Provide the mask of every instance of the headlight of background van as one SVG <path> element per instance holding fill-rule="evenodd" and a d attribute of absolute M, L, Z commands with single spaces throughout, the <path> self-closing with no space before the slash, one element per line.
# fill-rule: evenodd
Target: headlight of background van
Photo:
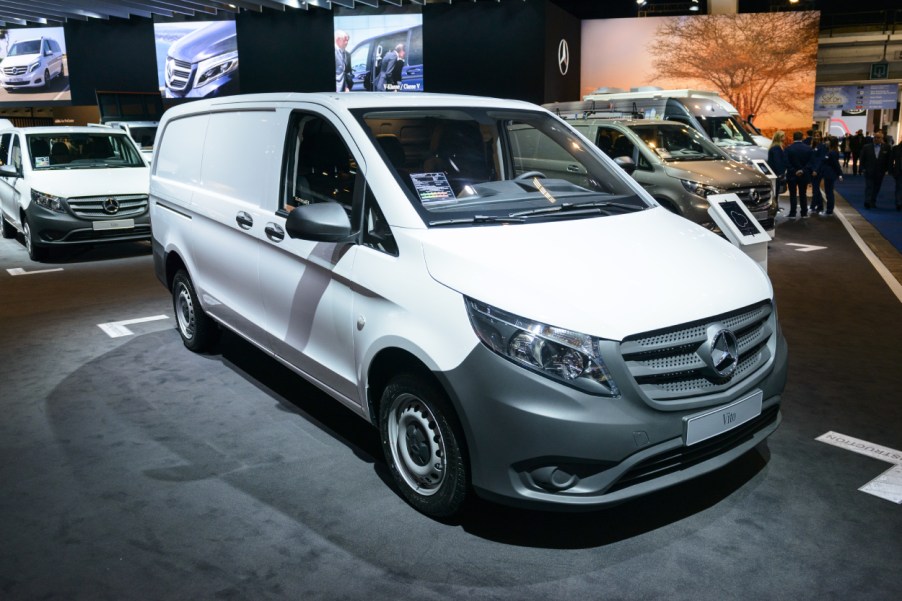
<path fill-rule="evenodd" d="M 708 195 L 715 194 L 719 194 L 721 191 L 715 187 L 709 186 L 690 180 L 686 180 L 680 179 L 680 182 L 687 191 L 703 198 L 707 198 Z"/>
<path fill-rule="evenodd" d="M 47 194 L 32 189 L 31 194 L 32 202 L 48 210 L 59 213 L 65 213 L 66 211 L 63 198 Z"/>
<path fill-rule="evenodd" d="M 197 68 L 196 82 L 194 87 L 201 87 L 210 83 L 223 76 L 236 70 L 238 66 L 238 52 L 236 51 L 218 55 L 200 62 Z"/>
<path fill-rule="evenodd" d="M 487 347 L 511 361 L 557 381 L 591 394 L 607 396 L 619 396 L 619 390 L 599 353 L 598 339 L 587 335 L 529 320 L 478 301 L 466 297 L 465 302 L 470 320 L 476 334 Z"/>

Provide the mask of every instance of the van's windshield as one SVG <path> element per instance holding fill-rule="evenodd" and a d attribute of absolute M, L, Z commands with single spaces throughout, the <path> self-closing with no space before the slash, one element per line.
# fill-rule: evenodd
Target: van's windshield
<path fill-rule="evenodd" d="M 712 140 L 719 146 L 754 146 L 755 142 L 733 116 L 716 116 L 700 117 L 699 120 Z"/>
<path fill-rule="evenodd" d="M 30 40 L 16 43 L 9 50 L 8 57 L 36 54 L 40 54 L 41 44 L 41 40 Z"/>
<path fill-rule="evenodd" d="M 355 111 L 355 115 L 365 128 L 419 213 L 430 226 L 520 222 L 536 219 L 578 218 L 642 210 L 650 207 L 629 184 L 622 170 L 601 158 L 597 150 L 586 146 L 578 136 L 553 116 L 540 112 L 463 108 L 399 108 Z"/>
<path fill-rule="evenodd" d="M 727 158 L 719 149 L 695 129 L 684 125 L 661 123 L 634 125 L 629 126 L 661 159 L 668 162 L 677 161 L 722 160 Z"/>
<path fill-rule="evenodd" d="M 39 170 L 147 167 L 146 163 L 124 133 L 52 133 L 30 134 L 26 135 L 32 169 Z"/>

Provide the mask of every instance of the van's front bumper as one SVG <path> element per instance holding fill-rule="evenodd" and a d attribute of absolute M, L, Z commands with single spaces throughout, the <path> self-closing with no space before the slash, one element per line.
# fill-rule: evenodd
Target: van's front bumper
<path fill-rule="evenodd" d="M 39 207 L 32 203 L 26 210 L 26 215 L 37 246 L 60 246 L 109 242 L 119 242 L 151 239 L 151 228 L 148 212 L 123 220 L 110 219 L 96 220 L 99 225 L 95 226 L 95 220 L 83 219 L 67 213 L 59 213 Z M 132 221 L 132 227 L 122 227 L 122 223 L 117 224 L 116 221 Z M 107 229 L 107 225 L 118 226 Z"/>
<path fill-rule="evenodd" d="M 620 397 L 612 398 L 589 395 L 518 366 L 479 344 L 458 369 L 437 374 L 457 407 L 468 446 L 473 486 L 479 495 L 509 504 L 565 509 L 592 508 L 613 504 L 677 484 L 719 468 L 755 447 L 775 431 L 781 420 L 779 407 L 788 369 L 786 343 L 778 330 L 773 357 L 766 370 L 747 379 L 724 401 L 712 406 L 673 410 L 656 409 L 641 399 L 629 377 L 619 373 Z M 760 415 L 712 438 L 687 446 L 684 441 L 685 417 L 696 415 L 746 397 L 752 391 L 763 393 Z"/>

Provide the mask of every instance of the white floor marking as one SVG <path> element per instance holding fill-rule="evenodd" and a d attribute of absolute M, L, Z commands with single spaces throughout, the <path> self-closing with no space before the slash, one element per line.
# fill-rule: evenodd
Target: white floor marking
<path fill-rule="evenodd" d="M 6 271 L 12 276 L 29 275 L 36 274 L 63 271 L 63 268 L 57 268 L 38 270 L 27 272 L 22 268 L 10 268 Z"/>
<path fill-rule="evenodd" d="M 851 225 L 840 210 L 834 210 L 835 213 L 850 235 L 856 244 L 878 273 L 884 280 L 900 302 L 902 302 L 902 286 L 892 274 L 864 241 Z"/>
<path fill-rule="evenodd" d="M 146 322 L 167 319 L 169 317 L 165 315 L 157 315 L 155 316 L 98 324 L 98 327 L 102 329 L 109 337 L 114 338 L 133 335 L 133 332 L 125 326 Z"/>
<path fill-rule="evenodd" d="M 796 251 L 801 252 L 810 252 L 814 251 L 827 249 L 829 247 L 797 243 L 786 243 L 787 245 L 791 246 L 800 247 L 795 249 Z"/>
<path fill-rule="evenodd" d="M 870 482 L 858 489 L 859 490 L 902 505 L 902 452 L 894 449 L 831 431 L 816 438 L 815 440 L 894 464 L 894 466 Z"/>

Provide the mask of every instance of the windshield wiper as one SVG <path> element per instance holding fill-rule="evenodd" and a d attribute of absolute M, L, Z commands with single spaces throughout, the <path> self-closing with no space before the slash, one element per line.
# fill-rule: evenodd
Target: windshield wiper
<path fill-rule="evenodd" d="M 589 211 L 610 213 L 604 209 L 612 208 L 625 210 L 630 212 L 643 210 L 647 207 L 613 201 L 589 201 L 591 202 L 573 203 L 563 203 L 559 205 L 544 207 L 521 212 L 511 213 L 510 217 L 514 218 L 551 213 L 577 211 Z"/>
<path fill-rule="evenodd" d="M 439 226 L 463 224 L 476 224 L 499 223 L 521 223 L 526 220 L 516 215 L 504 216 L 475 215 L 471 217 L 432 221 L 427 224 L 430 226 Z"/>

